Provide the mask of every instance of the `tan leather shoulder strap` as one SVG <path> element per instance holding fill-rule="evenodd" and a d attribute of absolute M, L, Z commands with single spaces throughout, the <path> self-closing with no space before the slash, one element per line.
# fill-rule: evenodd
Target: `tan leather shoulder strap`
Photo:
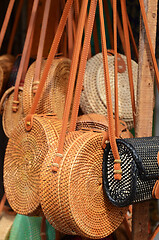
<path fill-rule="evenodd" d="M 72 59 L 73 49 L 73 44 L 74 46 L 73 41 L 73 9 L 72 6 L 69 12 L 68 19 L 67 28 L 68 32 L 67 30 L 68 38 L 68 56 L 71 60 Z"/>
<path fill-rule="evenodd" d="M 51 0 L 46 0 L 45 5 L 44 13 L 43 18 L 41 30 L 39 43 L 38 48 L 37 57 L 35 67 L 35 71 L 33 83 L 33 93 L 36 93 L 40 79 L 40 75 L 42 59 L 44 46 L 46 34 L 47 27 L 49 14 L 50 10 L 51 2 Z"/>
<path fill-rule="evenodd" d="M 2 44 L 6 31 L 8 24 L 11 14 L 14 4 L 15 0 L 10 0 L 7 10 L 4 21 L 3 22 L 3 23 L 0 34 L 0 49 L 2 45 Z"/>
<path fill-rule="evenodd" d="M 18 107 L 17 108 L 18 100 L 18 90 L 22 76 L 24 68 L 27 55 L 30 42 L 34 27 L 36 16 L 39 0 L 34 0 L 32 11 L 30 19 L 29 24 L 25 41 L 22 55 L 20 65 L 18 71 L 15 85 L 14 96 L 13 104 L 12 109 L 15 113 L 16 112 Z"/>
<path fill-rule="evenodd" d="M 75 42 L 73 54 L 72 61 L 69 78 L 68 90 L 66 98 L 64 112 L 63 116 L 63 120 L 62 129 L 60 134 L 58 147 L 57 154 L 54 161 L 53 171 L 57 171 L 58 169 L 58 165 L 61 160 L 61 157 L 63 153 L 63 149 L 65 138 L 68 122 L 68 121 L 70 110 L 73 94 L 73 93 L 75 82 L 76 77 L 79 58 L 81 47 L 83 33 L 87 11 L 88 0 L 84 0 L 82 3 L 79 19 L 78 24 L 77 31 L 77 35 L 78 37 Z"/>
<path fill-rule="evenodd" d="M 113 112 L 111 96 L 110 82 L 109 75 L 108 63 L 107 54 L 106 40 L 105 31 L 104 21 L 103 10 L 103 4 L 102 0 L 99 0 L 99 10 L 100 20 L 101 34 L 102 50 L 103 56 L 104 74 L 105 81 L 106 97 L 107 107 L 108 119 L 109 129 L 108 127 L 109 138 L 113 154 L 115 160 L 114 165 L 114 178 L 120 180 L 121 178 L 122 173 L 120 163 L 120 158 L 116 143 L 114 127 L 113 122 Z"/>
<path fill-rule="evenodd" d="M 63 11 L 62 18 L 61 16 L 60 22 L 57 29 L 56 34 L 53 41 L 50 52 L 49 53 L 44 69 L 42 76 L 40 80 L 39 86 L 35 95 L 32 106 L 30 110 L 29 116 L 30 116 L 35 113 L 36 108 L 42 92 L 42 90 L 44 86 L 49 70 L 58 48 L 60 40 L 64 30 L 66 23 L 69 11 L 72 5 L 73 1 L 74 0 L 68 0 L 66 3 L 65 7 Z M 31 119 L 30 117 L 26 117 L 26 130 L 30 131 L 29 130 L 31 129 L 27 123 L 30 123 L 28 122 L 32 120 Z"/>
<path fill-rule="evenodd" d="M 16 13 L 15 19 L 13 25 L 12 31 L 10 36 L 7 52 L 9 54 L 11 54 L 13 43 L 14 39 L 18 24 L 22 8 L 24 0 L 20 0 L 18 6 Z"/>
<path fill-rule="evenodd" d="M 119 137 L 119 115 L 118 98 L 118 65 L 117 48 L 117 1 L 115 0 L 113 0 L 113 21 L 114 37 L 114 73 L 115 79 L 114 84 L 115 82 L 115 89 L 114 87 L 115 91 L 114 93 L 115 97 L 115 133 L 116 137 Z"/>
<path fill-rule="evenodd" d="M 92 34 L 94 22 L 96 9 L 97 3 L 97 1 L 92 2 L 92 3 L 90 7 L 90 12 L 88 17 L 88 21 L 86 27 L 85 35 L 81 57 L 79 67 L 77 80 L 75 94 L 74 99 L 72 112 L 69 131 L 75 131 L 78 114 L 79 107 L 80 101 L 80 97 L 82 90 L 84 76 L 87 60 L 88 55 L 89 53 L 91 36 Z"/>

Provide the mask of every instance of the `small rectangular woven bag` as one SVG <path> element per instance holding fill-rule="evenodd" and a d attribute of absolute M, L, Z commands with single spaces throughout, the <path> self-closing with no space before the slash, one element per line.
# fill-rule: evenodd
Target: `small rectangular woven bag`
<path fill-rule="evenodd" d="M 159 137 L 142 137 L 144 138 L 122 139 L 117 139 L 117 144 L 121 162 L 122 176 L 122 180 L 114 180 L 114 159 L 111 148 L 109 142 L 106 147 L 104 152 L 103 163 L 103 178 L 104 188 L 107 195 L 109 199 L 114 205 L 122 207 L 127 206 L 133 203 L 144 201 L 152 198 L 152 191 L 156 181 L 159 176 L 159 167 L 158 163 L 159 159 Z"/>

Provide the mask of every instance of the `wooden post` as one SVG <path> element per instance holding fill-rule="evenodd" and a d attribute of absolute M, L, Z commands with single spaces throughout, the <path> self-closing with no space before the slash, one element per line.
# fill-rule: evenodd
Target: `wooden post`
<path fill-rule="evenodd" d="M 152 125 L 153 117 L 154 95 L 153 83 L 154 81 L 154 75 L 153 66 L 150 53 L 145 31 L 143 22 L 141 17 L 140 31 L 139 50 L 139 74 L 138 83 L 137 104 L 136 127 L 135 132 L 137 137 L 145 137 L 152 136 Z M 141 203 L 135 204 L 133 206 L 132 236 L 133 240 L 148 240 L 148 233 L 149 211 L 149 201 Z M 157 0 L 145 0 L 145 9 L 147 13 L 147 18 L 150 31 L 151 39 L 155 51 L 156 30 L 157 18 Z"/>

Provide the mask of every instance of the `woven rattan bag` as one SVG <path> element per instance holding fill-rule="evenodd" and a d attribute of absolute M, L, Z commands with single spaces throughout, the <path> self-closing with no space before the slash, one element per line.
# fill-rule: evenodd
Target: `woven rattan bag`
<path fill-rule="evenodd" d="M 3 122 L 3 126 L 5 133 L 9 139 L 10 136 L 12 131 L 17 124 L 19 120 L 21 120 L 24 116 L 22 104 L 22 90 L 20 86 L 22 82 L 23 83 L 28 66 L 29 62 L 31 49 L 33 37 L 34 29 L 34 24 L 36 19 L 36 15 L 38 4 L 38 0 L 35 0 L 33 5 L 28 27 L 25 41 L 22 54 L 16 78 L 15 87 L 14 92 L 10 94 L 6 100 L 4 105 Z M 2 98 L 5 99 L 5 97 Z"/>
<path fill-rule="evenodd" d="M 128 208 L 117 208 L 110 203 L 104 194 L 102 182 L 102 164 L 103 152 L 102 145 L 103 133 L 90 131 L 71 131 L 65 135 L 64 129 L 68 119 L 71 103 L 70 103 L 69 95 L 66 100 L 66 104 L 63 120 L 62 130 L 58 143 L 54 142 L 44 160 L 42 165 L 41 172 L 40 196 L 42 209 L 47 220 L 58 230 L 68 234 L 79 235 L 89 238 L 98 239 L 109 235 L 119 226 L 123 219 Z M 82 50 L 76 86 L 75 96 L 74 99 L 77 100 L 76 95 L 80 83 L 83 76 L 89 45 L 86 40 L 90 43 L 92 22 L 95 16 L 95 11 L 97 2 L 96 0 L 92 0 L 90 6 L 90 10 L 87 23 L 85 37 Z M 82 23 L 85 22 L 85 18 L 87 11 L 87 7 L 88 1 L 83 1 L 80 14 L 78 29 L 82 28 Z M 70 74 L 75 76 L 77 68 L 78 62 L 75 62 L 80 48 L 75 48 L 74 50 Z M 70 96 L 72 94 L 73 90 L 74 79 L 70 78 L 68 90 Z M 73 110 L 76 110 L 75 103 L 73 105 Z M 71 124 L 73 119 L 71 115 Z M 80 73 L 82 77 L 79 78 Z M 63 145 L 63 140 L 65 140 Z"/>
<path fill-rule="evenodd" d="M 81 95 L 80 106 L 84 114 L 93 113 L 105 114 L 107 110 L 106 101 L 105 86 L 104 77 L 103 64 L 103 60 L 102 53 L 98 53 L 90 59 L 89 59 L 87 63 L 86 68 L 84 79 L 84 88 Z M 133 120 L 131 102 L 129 82 L 128 71 L 126 61 L 126 56 L 119 54 L 118 67 L 118 86 L 119 94 L 118 98 L 119 102 L 119 117 L 126 122 L 129 128 L 132 128 L 133 124 Z M 113 114 L 115 110 L 114 104 L 115 100 L 114 91 L 114 56 L 108 54 L 108 62 L 110 81 L 112 97 L 113 105 Z M 133 73 L 133 74 L 135 97 L 137 92 L 137 77 L 138 65 L 135 61 L 131 60 Z"/>
<path fill-rule="evenodd" d="M 10 139 L 7 146 L 4 164 L 4 184 L 6 195 L 12 207 L 17 213 L 29 215 L 37 215 L 40 208 L 39 190 L 41 165 L 47 153 L 51 146 L 54 141 L 58 140 L 59 133 L 61 132 L 61 121 L 56 118 L 55 114 L 47 115 L 44 114 L 40 115 L 35 114 L 36 108 L 39 102 L 39 97 L 42 93 L 43 88 L 40 85 L 44 82 L 40 81 L 39 86 L 29 113 L 25 118 L 21 120 L 17 126 L 13 131 Z M 46 82 L 47 73 L 44 77 L 44 81 Z M 55 62 L 59 63 L 60 59 Z M 50 68 L 49 66 L 48 73 L 49 73 Z M 51 48 L 51 49 L 55 50 L 55 48 Z M 47 87 L 49 88 L 49 83 Z M 45 73 L 45 67 L 44 70 Z"/>
<path fill-rule="evenodd" d="M 56 113 L 57 117 L 60 119 L 62 119 L 65 101 L 67 89 L 69 72 L 70 72 L 70 60 L 66 58 L 58 58 L 53 60 L 52 64 L 49 71 L 42 94 L 37 107 L 36 109 L 36 113 L 42 114 L 43 113 Z M 36 61 L 30 67 L 27 72 L 24 84 L 23 93 L 23 104 L 24 114 L 26 115 L 28 114 L 33 102 L 34 95 L 35 95 L 34 91 L 38 88 L 38 83 L 34 81 L 34 74 Z M 43 72 L 43 71 L 46 61 L 44 60 L 42 61 L 41 70 L 41 76 Z"/>
<path fill-rule="evenodd" d="M 32 118 L 32 129 L 28 132 L 26 131 L 25 126 L 25 119 L 21 120 L 13 131 L 7 145 L 5 157 L 4 162 L 4 186 L 6 195 L 9 203 L 13 210 L 18 213 L 27 215 L 32 214 L 37 214 L 37 211 L 40 207 L 39 195 L 40 173 L 41 165 L 53 141 L 57 140 L 59 133 L 61 129 L 61 124 L 55 116 L 42 116 L 34 115 Z"/>
<path fill-rule="evenodd" d="M 19 87 L 18 96 L 18 102 L 19 100 L 18 108 L 16 113 L 12 111 L 13 102 L 14 98 L 14 91 L 15 87 L 12 87 L 7 90 L 6 90 L 1 99 L 0 105 L 0 109 L 2 114 L 2 120 L 3 128 L 5 133 L 8 138 L 10 137 L 13 130 L 16 126 L 17 124 L 24 116 L 22 105 L 22 98 L 23 88 L 21 87 Z"/>
<path fill-rule="evenodd" d="M 82 115 L 77 118 L 76 128 L 77 132 L 79 130 L 89 130 L 100 131 L 104 131 L 108 132 L 108 120 L 107 116 L 102 115 L 100 114 L 91 113 L 89 114 Z M 133 136 L 128 129 L 126 123 L 120 120 L 119 131 L 119 137 L 122 138 L 132 138 Z M 115 123 L 114 124 L 115 126 Z"/>
<path fill-rule="evenodd" d="M 102 134 L 98 133 L 88 132 L 84 133 L 79 131 L 80 132 L 70 133 L 65 140 L 64 155 L 62 159 L 57 173 L 53 173 L 51 167 L 53 164 L 57 149 L 57 145 L 53 145 L 47 155 L 42 165 L 41 174 L 40 196 L 42 208 L 45 215 L 49 222 L 57 229 L 68 234 L 76 234 L 91 238 L 101 238 L 107 236 L 113 232 L 120 224 L 123 221 L 127 208 L 118 208 L 112 205 L 106 197 L 103 191 L 102 178 L 102 166 L 103 150 L 101 146 L 102 138 Z"/>
<path fill-rule="evenodd" d="M 114 167 L 114 160 L 111 149 L 109 143 L 105 149 L 103 161 L 103 174 L 104 188 L 107 195 L 109 199 L 114 205 L 119 206 L 127 206 L 133 203 L 151 199 L 152 197 L 152 191 L 155 183 L 159 176 L 159 168 L 157 160 L 159 149 L 159 137 L 149 137 L 145 138 L 123 139 L 118 139 L 117 142 L 119 152 L 121 161 L 122 177 L 120 181 L 114 179 L 113 175 Z"/>

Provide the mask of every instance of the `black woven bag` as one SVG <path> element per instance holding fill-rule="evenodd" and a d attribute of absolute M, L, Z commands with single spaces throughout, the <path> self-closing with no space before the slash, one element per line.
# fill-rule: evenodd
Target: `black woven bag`
<path fill-rule="evenodd" d="M 144 201 L 152 198 L 152 193 L 153 187 L 155 183 L 159 176 L 159 168 L 157 160 L 157 155 L 159 151 L 159 137 L 147 137 L 143 138 L 123 139 L 117 139 L 117 144 L 121 161 L 122 176 L 122 180 L 114 180 L 114 159 L 111 148 L 110 144 L 107 144 L 104 152 L 103 163 L 103 182 L 105 191 L 108 197 L 113 204 L 120 207 L 129 205 L 133 203 Z"/>

